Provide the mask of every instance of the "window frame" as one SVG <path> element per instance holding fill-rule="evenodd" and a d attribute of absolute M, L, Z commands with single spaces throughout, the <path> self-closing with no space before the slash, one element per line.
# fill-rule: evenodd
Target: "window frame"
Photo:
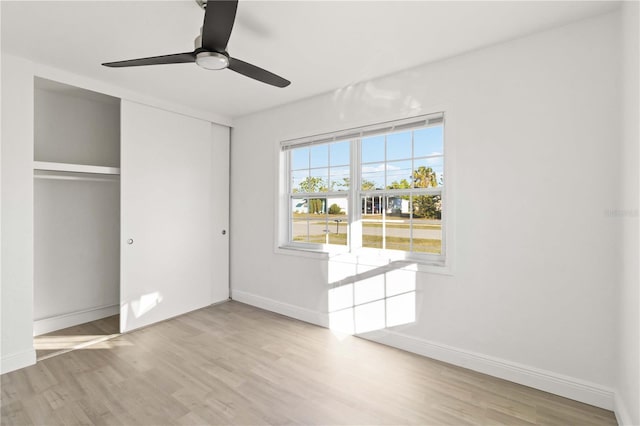
<path fill-rule="evenodd" d="M 394 260 L 410 260 L 422 265 L 435 266 L 439 268 L 448 267 L 450 262 L 450 254 L 449 250 L 451 234 L 449 225 L 450 199 L 448 195 L 451 184 L 450 162 L 447 142 L 445 112 L 438 112 L 409 118 L 307 137 L 282 141 L 278 145 L 278 163 L 281 169 L 278 175 L 280 200 L 276 214 L 276 251 L 288 254 L 299 254 L 310 257 L 339 255 Z M 362 175 L 362 140 L 370 136 L 391 134 L 406 131 L 412 131 L 435 126 L 443 126 L 443 173 L 446 177 L 443 186 L 424 188 L 396 189 L 385 189 L 379 190 L 363 191 L 361 187 Z M 393 196 L 440 195 L 442 204 L 441 211 L 441 254 L 426 253 L 380 248 L 362 247 L 362 216 L 361 199 L 363 195 L 384 197 Z M 350 185 L 348 191 L 334 191 L 307 193 L 292 193 L 291 150 L 300 147 L 334 143 L 342 141 L 350 141 Z M 345 246 L 333 244 L 323 244 L 293 241 L 293 213 L 290 201 L 294 198 L 347 198 L 349 208 L 346 216 L 347 242 Z M 412 149 L 412 167 L 416 158 Z M 384 165 L 388 163 L 385 150 Z M 424 124 L 413 125 L 420 122 Z"/>

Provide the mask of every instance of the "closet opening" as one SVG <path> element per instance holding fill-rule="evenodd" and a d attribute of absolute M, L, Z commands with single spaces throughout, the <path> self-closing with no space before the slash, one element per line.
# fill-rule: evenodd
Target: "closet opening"
<path fill-rule="evenodd" d="M 36 77 L 34 82 L 34 343 L 38 359 L 110 338 L 119 333 L 120 273 L 120 99 L 84 89 Z"/>

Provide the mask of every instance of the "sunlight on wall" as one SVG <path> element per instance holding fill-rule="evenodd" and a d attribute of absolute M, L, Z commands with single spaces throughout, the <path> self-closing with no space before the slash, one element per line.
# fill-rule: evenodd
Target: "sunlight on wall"
<path fill-rule="evenodd" d="M 392 262 L 386 266 L 376 267 L 331 260 L 329 264 L 329 276 L 330 288 L 328 296 L 328 306 L 330 329 L 336 334 L 358 334 L 416 322 L 416 271 L 409 268 L 414 265 L 407 262 Z"/>
<path fill-rule="evenodd" d="M 139 300 L 135 300 L 131 301 L 131 305 L 132 311 L 135 317 L 138 318 L 151 310 L 157 305 L 162 302 L 162 295 L 158 292 L 153 292 L 141 296 Z"/>
<path fill-rule="evenodd" d="M 379 82 L 369 81 L 351 84 L 334 91 L 332 96 L 333 108 L 337 110 L 341 120 L 352 119 L 349 116 L 362 111 L 361 105 L 368 105 L 368 108 L 383 111 L 396 111 L 402 116 L 408 117 L 423 114 L 424 110 L 420 101 L 413 96 L 410 92 L 396 89 L 402 86 L 391 80 L 384 82 Z M 406 75 L 401 75 L 397 77 L 400 82 L 406 81 Z"/>

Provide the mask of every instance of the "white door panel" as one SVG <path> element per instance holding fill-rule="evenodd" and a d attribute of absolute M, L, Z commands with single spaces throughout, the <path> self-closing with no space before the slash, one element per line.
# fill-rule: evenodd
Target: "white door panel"
<path fill-rule="evenodd" d="M 229 224 L 229 169 L 230 131 L 228 127 L 212 124 L 214 165 L 212 173 L 214 194 L 212 209 L 213 237 L 213 256 L 211 260 L 213 268 L 213 289 L 212 302 L 218 302 L 229 299 L 229 242 L 228 238 Z"/>
<path fill-rule="evenodd" d="M 214 184 L 213 176 L 217 171 L 216 163 L 225 163 L 228 169 L 228 156 L 224 161 L 214 152 L 215 140 L 211 123 L 205 121 L 122 100 L 121 112 L 121 331 L 127 331 L 163 320 L 210 304 L 223 293 L 218 286 L 228 295 L 228 283 L 214 279 L 214 250 L 219 250 L 214 228 L 214 210 L 218 197 L 228 199 L 228 185 L 222 188 Z"/>

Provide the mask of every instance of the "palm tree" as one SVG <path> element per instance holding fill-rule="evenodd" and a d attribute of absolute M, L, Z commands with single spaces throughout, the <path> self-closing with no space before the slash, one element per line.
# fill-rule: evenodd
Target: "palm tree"
<path fill-rule="evenodd" d="M 439 204 L 440 196 L 421 195 L 415 197 L 413 201 L 413 210 L 415 215 L 430 218 L 438 218 L 440 213 Z M 431 167 L 421 166 L 418 169 L 414 170 L 413 174 L 414 188 L 422 188 L 437 187 L 437 175 Z"/>

